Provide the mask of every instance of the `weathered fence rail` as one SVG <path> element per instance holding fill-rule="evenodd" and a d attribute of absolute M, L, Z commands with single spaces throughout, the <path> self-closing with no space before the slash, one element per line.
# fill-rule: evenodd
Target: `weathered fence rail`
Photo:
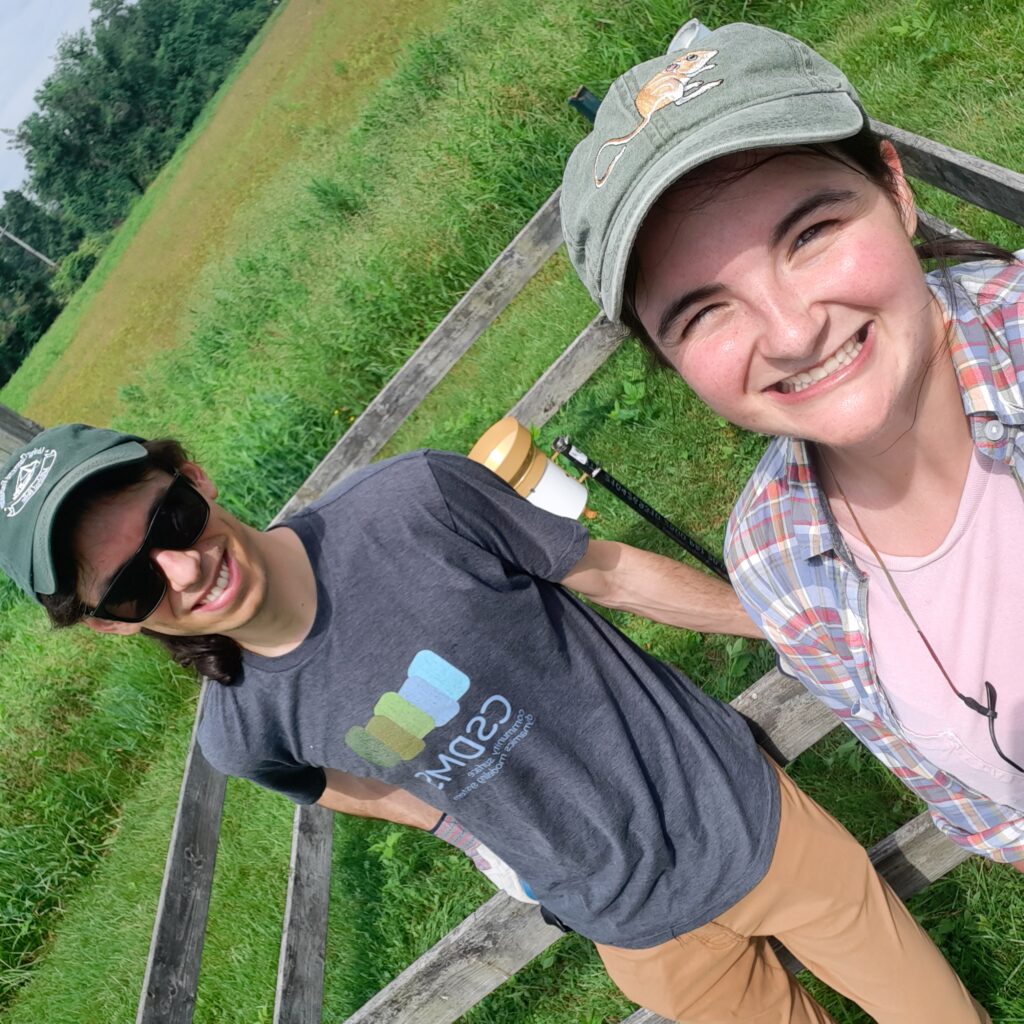
<path fill-rule="evenodd" d="M 206 689 L 201 694 L 190 745 L 158 903 L 150 954 L 143 982 L 143 992 L 137 1017 L 138 1022 L 172 1022 L 186 1024 L 192 1020 L 219 836 L 226 777 L 211 767 L 198 747 L 195 737 Z"/>
<path fill-rule="evenodd" d="M 562 244 L 559 213 L 560 188 L 556 190 L 536 214 L 367 407 L 281 511 L 283 516 L 291 515 L 350 472 L 370 462 L 414 410 Z"/>
<path fill-rule="evenodd" d="M 5 406 L 0 406 L 0 464 L 5 463 L 10 456 L 42 429 L 39 425 L 17 413 Z"/>
<path fill-rule="evenodd" d="M 1024 226 L 1024 175 L 888 124 L 870 119 L 871 128 L 878 134 L 891 140 L 899 153 L 905 172 L 911 176 L 1014 222 Z"/>

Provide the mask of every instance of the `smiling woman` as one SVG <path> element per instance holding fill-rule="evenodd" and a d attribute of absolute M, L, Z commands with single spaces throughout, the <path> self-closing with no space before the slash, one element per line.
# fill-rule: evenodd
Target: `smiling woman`
<path fill-rule="evenodd" d="M 661 198 L 641 229 L 636 246 L 637 282 L 633 297 L 635 315 L 666 358 L 710 407 L 726 419 L 749 429 L 847 445 L 903 431 L 906 409 L 914 410 L 919 382 L 916 367 L 927 361 L 943 326 L 907 239 L 913 225 L 913 206 L 893 150 L 886 148 L 898 200 L 836 157 L 789 150 L 748 154 L 716 161 Z M 837 403 L 824 398 L 843 384 L 848 385 Z M 879 331 L 892 336 L 896 344 L 878 347 Z M 694 260 L 690 239 L 702 238 L 699 258 Z M 724 222 L 742 226 L 742 230 L 722 231 Z"/>
<path fill-rule="evenodd" d="M 1024 376 L 1024 269 L 1014 255 L 983 243 L 942 240 L 913 247 L 917 214 L 895 148 L 872 134 L 854 89 L 839 70 L 789 36 L 744 24 L 709 31 L 692 22 L 675 44 L 703 55 L 700 72 L 687 79 L 680 98 L 635 125 L 647 87 L 686 58 L 672 54 L 635 68 L 616 82 L 601 106 L 593 134 L 576 149 L 564 175 L 563 221 L 571 259 L 610 319 L 620 319 L 718 414 L 745 428 L 776 436 L 732 512 L 726 543 L 727 563 L 740 599 L 793 673 L 929 806 L 937 827 L 972 851 L 1024 869 L 1024 698 L 1016 658 L 1024 559 L 1015 540 L 1024 529 L 1024 440 L 1017 403 Z M 625 145 L 615 166 L 602 169 L 608 139 Z M 923 274 L 920 258 L 937 259 L 938 270 Z"/>

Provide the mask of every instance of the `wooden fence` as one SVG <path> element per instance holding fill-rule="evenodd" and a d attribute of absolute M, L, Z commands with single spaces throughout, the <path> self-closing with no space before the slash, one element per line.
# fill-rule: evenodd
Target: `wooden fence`
<path fill-rule="evenodd" d="M 559 246 L 557 190 L 474 286 L 373 401 L 282 510 L 275 522 L 305 506 L 350 472 L 372 460 L 409 415 Z M 192 1018 L 224 796 L 224 780 L 203 758 L 193 739 L 188 754 L 136 1024 L 188 1024 Z M 497 894 L 348 1019 L 349 1024 L 450 1024 L 562 935 L 541 920 L 538 910 Z M 320 1022 L 327 923 L 332 815 L 321 807 L 297 807 L 274 1014 L 274 1024 L 316 1024 Z M 888 125 L 872 122 L 873 129 L 893 140 L 910 174 L 987 210 L 1024 225 L 1024 176 Z M 732 702 L 762 731 L 763 745 L 784 764 L 836 727 L 835 717 L 794 681 L 773 670 Z M 604 363 L 622 340 L 622 331 L 598 315 L 510 410 L 511 414 L 534 427 L 544 424 Z M 873 862 L 904 899 L 964 861 L 967 854 L 939 833 L 923 813 L 870 850 Z M 39 428 L 0 409 L 0 452 L 12 449 Z M 954 231 L 949 225 L 921 212 L 921 233 Z M 627 1024 L 656 1024 L 663 1019 L 645 1010 L 630 1016 Z"/>

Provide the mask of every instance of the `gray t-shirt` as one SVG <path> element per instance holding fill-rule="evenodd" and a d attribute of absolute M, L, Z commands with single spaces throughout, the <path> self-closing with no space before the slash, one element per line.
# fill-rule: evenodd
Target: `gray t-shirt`
<path fill-rule="evenodd" d="M 534 508 L 488 470 L 450 452 L 418 452 L 385 461 L 353 475 L 287 524 L 302 538 L 318 581 L 317 614 L 309 637 L 292 653 L 271 659 L 246 654 L 240 682 L 211 688 L 198 740 L 214 766 L 281 792 L 298 802 L 315 802 L 324 790 L 322 765 L 400 786 L 457 819 L 518 871 L 544 906 L 580 933 L 596 941 L 634 949 L 655 945 L 709 921 L 745 895 L 763 877 L 773 854 L 778 824 L 778 785 L 743 718 L 640 649 L 558 583 L 585 554 L 589 538 L 581 525 Z"/>

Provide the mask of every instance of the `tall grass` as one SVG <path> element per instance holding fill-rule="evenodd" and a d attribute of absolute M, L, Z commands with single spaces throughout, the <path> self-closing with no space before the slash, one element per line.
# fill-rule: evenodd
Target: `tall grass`
<path fill-rule="evenodd" d="M 76 886 L 86 878 L 118 839 L 123 796 L 140 782 L 156 751 L 162 747 L 168 723 L 180 717 L 195 690 L 194 683 L 161 659 L 154 659 L 148 644 L 136 642 L 112 645 L 92 636 L 53 635 L 6 580 L 0 588 L 0 648 L 3 652 L 3 705 L 0 709 L 0 787 L 3 793 L 0 816 L 0 991 L 9 994 L 25 981 L 50 929 Z"/>
<path fill-rule="evenodd" d="M 1024 94 L 1019 68 L 1020 10 L 992 3 L 897 2 L 874 9 L 853 0 L 787 3 L 715 0 L 692 12 L 668 1 L 528 0 L 515 4 L 459 0 L 439 29 L 410 39 L 391 78 L 368 96 L 354 129 L 339 137 L 310 125 L 287 163 L 245 212 L 249 235 L 182 300 L 191 312 L 173 350 L 154 353 L 147 375 L 124 389 L 111 419 L 140 433 L 177 433 L 193 445 L 235 512 L 266 523 L 357 413 L 557 185 L 565 157 L 584 129 L 563 98 L 582 82 L 600 93 L 615 74 L 659 49 L 691 12 L 713 24 L 744 17 L 800 35 L 848 70 L 871 114 L 1019 169 L 1014 132 Z M 649 501 L 715 547 L 730 505 L 764 443 L 710 416 L 676 381 L 647 375 L 640 354 L 627 345 L 540 435 L 543 441 L 564 432 Z M 188 732 L 173 714 L 153 769 L 122 805 L 120 831 L 90 884 L 68 909 L 52 950 L 9 1011 L 11 1022 L 128 1020 L 149 938 L 142 907 L 155 905 L 176 763 Z M 325 1020 L 340 1020 L 459 920 L 488 890 L 456 853 L 436 849 L 428 838 L 374 823 L 337 824 Z M 290 817 L 284 801 L 235 783 L 229 795 L 196 1021 L 269 1021 Z M 466 451 L 594 314 L 589 299 L 558 256 L 409 421 L 391 450 L 431 444 Z M 998 1022 L 1024 1018 L 1020 881 L 1010 870 L 973 861 L 914 901 L 914 908 Z M 628 1012 L 584 942 L 571 938 L 504 986 L 465 1019 L 477 1022 L 590 1022 L 618 1020 Z M 798 760 L 795 775 L 866 843 L 882 836 L 918 810 L 909 794 L 845 735 L 835 735 Z M 637 641 L 679 665 L 717 696 L 733 696 L 771 663 L 764 647 L 692 635 L 613 615 Z M 667 542 L 604 493 L 593 492 L 593 532 L 669 552 Z M 1022 233 L 943 198 L 934 211 L 981 237 L 1020 247 Z M 8 646 L 41 653 L 49 642 L 13 598 Z M 824 993 L 839 1021 L 864 1021 L 862 1014 Z M 45 686 L 28 653 L 22 662 L 27 688 Z M 103 930 L 117 931 L 97 954 Z"/>

